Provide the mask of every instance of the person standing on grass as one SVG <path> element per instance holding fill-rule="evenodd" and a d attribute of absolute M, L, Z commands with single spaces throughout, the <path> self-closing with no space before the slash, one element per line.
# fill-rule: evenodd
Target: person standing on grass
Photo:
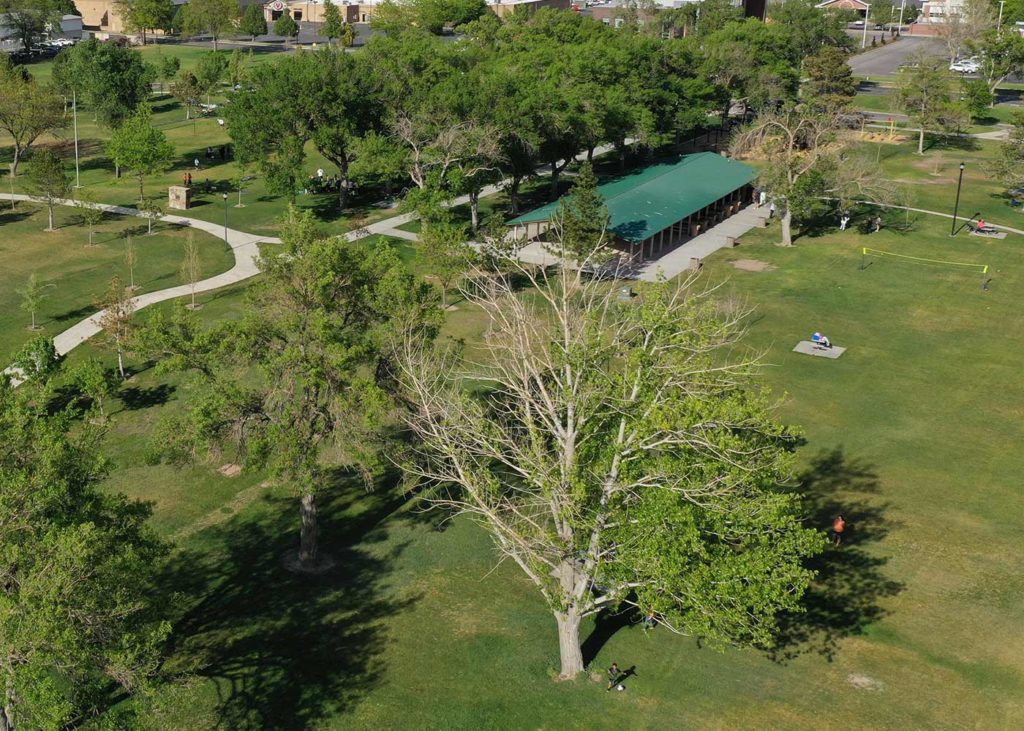
<path fill-rule="evenodd" d="M 844 210 L 841 216 L 840 220 L 840 224 L 839 231 L 845 231 L 849 222 L 851 217 L 849 210 Z"/>
<path fill-rule="evenodd" d="M 874 232 L 877 233 L 879 232 L 882 226 L 882 220 L 880 216 L 876 215 L 873 220 L 873 224 Z"/>
<path fill-rule="evenodd" d="M 837 515 L 833 521 L 830 533 L 831 540 L 834 546 L 839 546 L 841 542 L 843 534 L 845 531 L 845 520 L 842 515 Z"/>
<path fill-rule="evenodd" d="M 620 676 L 620 671 L 617 663 L 613 662 L 607 671 L 609 681 L 606 690 L 607 693 L 614 687 Z"/>

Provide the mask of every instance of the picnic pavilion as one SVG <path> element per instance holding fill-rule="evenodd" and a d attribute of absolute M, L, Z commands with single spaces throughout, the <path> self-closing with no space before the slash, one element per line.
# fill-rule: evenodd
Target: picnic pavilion
<path fill-rule="evenodd" d="M 608 229 L 613 238 L 609 245 L 627 254 L 634 262 L 652 259 L 698 235 L 736 213 L 752 201 L 755 170 L 748 165 L 711 152 L 703 152 L 678 157 L 645 167 L 601 184 L 597 189 L 604 199 L 610 218 Z M 559 212 L 560 199 L 508 221 L 516 238 L 537 239 L 542 238 Z"/>

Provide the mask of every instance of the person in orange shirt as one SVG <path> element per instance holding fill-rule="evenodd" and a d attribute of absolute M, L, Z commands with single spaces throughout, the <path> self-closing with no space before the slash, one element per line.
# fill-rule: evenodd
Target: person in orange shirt
<path fill-rule="evenodd" d="M 830 535 L 833 545 L 838 546 L 840 545 L 845 528 L 845 521 L 842 515 L 837 515 L 833 521 Z"/>

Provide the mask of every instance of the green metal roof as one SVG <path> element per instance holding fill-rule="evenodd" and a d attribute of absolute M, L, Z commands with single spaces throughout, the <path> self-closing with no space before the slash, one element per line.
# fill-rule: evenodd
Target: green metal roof
<path fill-rule="evenodd" d="M 605 201 L 610 217 L 609 231 L 626 241 L 641 242 L 752 181 L 757 174 L 751 166 L 710 152 L 682 156 L 611 180 L 600 185 L 598 189 Z M 559 200 L 508 221 L 510 225 L 552 220 L 558 209 Z"/>

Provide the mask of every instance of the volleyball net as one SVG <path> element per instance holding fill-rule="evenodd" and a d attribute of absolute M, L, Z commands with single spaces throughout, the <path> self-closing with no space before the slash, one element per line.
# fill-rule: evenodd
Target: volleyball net
<path fill-rule="evenodd" d="M 912 256 L 879 250 L 863 246 L 862 253 L 863 258 L 861 268 L 865 267 L 864 260 L 868 257 L 873 257 L 881 259 L 892 259 L 908 263 L 937 267 L 948 267 L 958 270 L 984 274 L 988 273 L 989 265 L 983 264 L 934 259 Z"/>

